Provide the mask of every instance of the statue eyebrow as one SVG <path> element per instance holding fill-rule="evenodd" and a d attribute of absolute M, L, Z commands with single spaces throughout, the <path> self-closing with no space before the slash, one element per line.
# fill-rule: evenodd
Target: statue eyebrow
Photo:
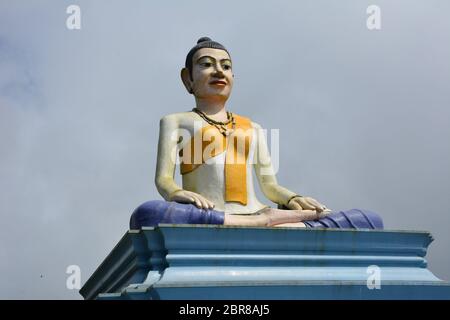
<path fill-rule="evenodd" d="M 202 56 L 198 58 L 196 62 L 198 63 L 201 59 L 205 58 L 209 58 L 215 61 L 216 61 L 216 59 L 210 56 L 206 55 L 204 56 Z M 231 60 L 227 58 L 219 60 L 222 62 L 227 61 L 231 63 Z"/>

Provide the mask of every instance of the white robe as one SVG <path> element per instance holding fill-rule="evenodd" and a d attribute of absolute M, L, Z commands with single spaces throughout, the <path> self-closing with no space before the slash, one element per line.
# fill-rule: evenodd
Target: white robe
<path fill-rule="evenodd" d="M 198 193 L 214 203 L 215 205 L 215 210 L 238 214 L 251 214 L 267 206 L 261 203 L 257 198 L 254 187 L 253 180 L 253 161 L 256 148 L 258 141 L 258 135 L 254 129 L 253 132 L 246 168 L 247 200 L 247 206 L 237 202 L 225 202 L 225 178 L 224 167 L 226 151 L 218 155 L 207 160 L 207 162 L 201 165 L 192 171 L 182 175 L 182 181 L 183 189 Z"/>

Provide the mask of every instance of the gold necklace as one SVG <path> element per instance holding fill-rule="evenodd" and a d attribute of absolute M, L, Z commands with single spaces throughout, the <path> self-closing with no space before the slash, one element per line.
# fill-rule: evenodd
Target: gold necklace
<path fill-rule="evenodd" d="M 225 122 L 216 121 L 216 120 L 210 118 L 203 112 L 197 108 L 193 108 L 192 111 L 196 113 L 203 119 L 208 123 L 218 129 L 220 133 L 226 137 L 232 133 L 233 131 L 234 133 L 236 123 L 234 117 L 232 113 L 227 111 L 227 121 Z M 227 126 L 231 123 L 232 127 L 230 130 Z"/>

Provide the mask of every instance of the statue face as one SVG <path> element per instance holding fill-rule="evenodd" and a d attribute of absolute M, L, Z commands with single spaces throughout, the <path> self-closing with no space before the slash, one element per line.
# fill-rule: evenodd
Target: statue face
<path fill-rule="evenodd" d="M 227 99 L 231 93 L 233 82 L 232 64 L 231 59 L 226 51 L 218 49 L 206 48 L 202 48 L 195 53 L 193 57 L 192 76 L 192 80 L 189 79 L 193 94 L 198 98 L 218 98 Z"/>

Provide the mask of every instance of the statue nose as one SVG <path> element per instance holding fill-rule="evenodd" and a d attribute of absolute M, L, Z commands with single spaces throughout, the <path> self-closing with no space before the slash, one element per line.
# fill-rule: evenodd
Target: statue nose
<path fill-rule="evenodd" d="M 215 66 L 214 70 L 215 70 L 214 74 L 219 75 L 221 75 L 221 77 L 224 77 L 224 72 L 223 68 L 220 63 L 217 63 Z"/>
<path fill-rule="evenodd" d="M 224 78 L 225 76 L 223 70 L 220 68 L 216 68 L 213 74 L 214 77 L 220 78 Z"/>

